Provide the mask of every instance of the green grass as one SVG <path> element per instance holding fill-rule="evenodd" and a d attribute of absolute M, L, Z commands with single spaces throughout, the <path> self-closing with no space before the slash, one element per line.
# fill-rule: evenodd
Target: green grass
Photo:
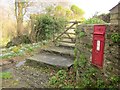
<path fill-rule="evenodd" d="M 11 73 L 12 72 L 1 72 L 0 74 L 0 78 L 5 79 L 11 79 L 13 77 Z"/>

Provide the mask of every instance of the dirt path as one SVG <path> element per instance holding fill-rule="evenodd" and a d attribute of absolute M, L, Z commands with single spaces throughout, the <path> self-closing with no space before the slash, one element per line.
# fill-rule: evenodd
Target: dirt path
<path fill-rule="evenodd" d="M 10 70 L 12 72 L 13 78 L 11 79 L 6 79 L 8 80 L 3 79 L 2 82 L 2 87 L 5 88 L 23 88 L 21 87 L 28 88 L 43 88 L 48 87 L 48 82 L 50 77 L 50 73 L 42 67 L 38 69 L 39 68 L 35 68 L 31 66 L 25 65 L 22 66 L 18 68 L 14 68 Z"/>

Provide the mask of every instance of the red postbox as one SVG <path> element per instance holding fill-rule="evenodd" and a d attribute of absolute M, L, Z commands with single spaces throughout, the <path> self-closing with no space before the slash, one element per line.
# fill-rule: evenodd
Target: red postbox
<path fill-rule="evenodd" d="M 92 64 L 100 68 L 104 67 L 103 66 L 104 55 L 104 51 L 105 37 L 106 26 L 104 25 L 95 25 L 94 27 L 93 38 L 93 42 L 92 55 Z"/>

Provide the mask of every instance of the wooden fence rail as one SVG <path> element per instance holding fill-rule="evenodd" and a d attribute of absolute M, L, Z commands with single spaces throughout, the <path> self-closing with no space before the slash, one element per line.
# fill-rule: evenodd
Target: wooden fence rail
<path fill-rule="evenodd" d="M 67 23 L 71 24 L 69 23 L 74 23 L 72 25 L 66 28 L 64 32 L 63 32 L 54 39 L 53 38 L 53 42 L 54 42 L 60 38 L 61 36 L 65 34 L 73 41 L 73 37 L 72 39 L 69 34 L 66 32 L 71 29 L 75 29 L 76 28 L 72 26 L 79 25 L 77 24 L 82 22 L 78 21 L 70 21 Z"/>

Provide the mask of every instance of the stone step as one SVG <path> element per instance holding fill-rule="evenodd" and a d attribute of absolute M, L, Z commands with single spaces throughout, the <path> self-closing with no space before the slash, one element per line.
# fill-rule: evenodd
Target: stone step
<path fill-rule="evenodd" d="M 69 57 L 73 59 L 74 61 L 73 57 L 74 59 L 74 49 L 72 48 L 68 48 L 55 46 L 51 47 L 53 46 L 51 46 L 46 48 L 41 48 L 41 51 L 43 51 L 57 54 L 63 56 Z"/>
<path fill-rule="evenodd" d="M 64 34 L 59 38 L 68 37 L 68 35 L 72 38 L 76 38 L 75 34 L 71 33 L 67 34 L 69 35 L 65 34 Z M 59 35 L 55 35 L 55 38 L 59 37 L 57 36 Z"/>
<path fill-rule="evenodd" d="M 71 43 L 75 43 L 75 41 L 73 38 L 72 40 L 69 38 L 64 38 L 60 40 L 57 41 L 62 42 Z M 72 41 L 73 39 L 74 41 Z"/>
<path fill-rule="evenodd" d="M 75 43 L 70 43 L 62 42 L 58 42 L 59 46 L 61 47 L 70 48 L 74 49 L 75 47 Z"/>
<path fill-rule="evenodd" d="M 73 35 L 71 34 L 75 35 L 75 33 L 73 32 L 66 32 L 66 34 Z"/>
<path fill-rule="evenodd" d="M 68 68 L 73 65 L 73 60 L 70 59 L 72 58 L 67 58 L 62 56 L 50 53 L 42 53 L 38 54 L 26 59 L 27 62 L 32 62 L 30 61 L 36 62 L 40 64 L 53 65 L 51 66 L 63 67 L 64 69 L 64 67 L 67 68 Z"/>
<path fill-rule="evenodd" d="M 70 39 L 69 38 L 67 35 L 63 35 L 62 38 L 66 39 Z M 74 36 L 70 36 L 72 39 L 76 39 L 76 37 Z"/>

